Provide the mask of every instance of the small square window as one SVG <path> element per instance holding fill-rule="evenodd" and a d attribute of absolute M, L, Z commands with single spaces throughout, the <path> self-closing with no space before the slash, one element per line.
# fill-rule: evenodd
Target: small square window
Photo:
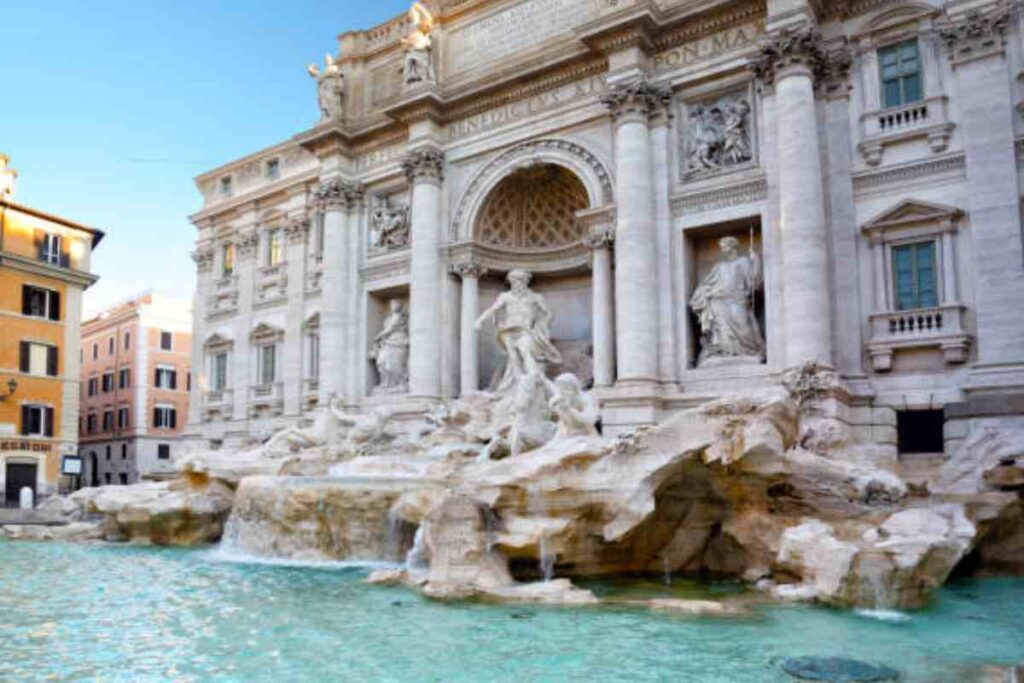
<path fill-rule="evenodd" d="M 170 444 L 158 444 L 158 450 L 157 455 L 158 459 L 162 460 L 166 460 L 170 459 Z"/>
<path fill-rule="evenodd" d="M 897 310 L 907 310 L 934 307 L 938 305 L 938 288 L 936 266 L 936 241 L 919 242 L 892 247 L 892 262 L 894 297 Z"/>
<path fill-rule="evenodd" d="M 160 341 L 160 346 L 161 350 L 172 350 L 172 344 L 173 336 L 171 332 L 161 332 Z"/>
<path fill-rule="evenodd" d="M 897 445 L 899 454 L 925 454 L 944 453 L 943 429 L 944 425 L 944 414 L 942 410 L 906 410 L 897 412 Z"/>
<path fill-rule="evenodd" d="M 277 180 L 280 176 L 280 163 L 278 158 L 267 160 L 265 168 L 265 175 L 268 180 Z"/>
<path fill-rule="evenodd" d="M 232 187 L 232 179 L 230 176 L 226 176 L 219 179 L 219 189 L 222 196 L 228 197 L 232 195 L 233 188 Z"/>

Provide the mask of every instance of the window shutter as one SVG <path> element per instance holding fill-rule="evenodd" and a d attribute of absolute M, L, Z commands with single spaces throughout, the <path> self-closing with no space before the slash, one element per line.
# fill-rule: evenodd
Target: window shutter
<path fill-rule="evenodd" d="M 50 294 L 50 301 L 49 320 L 58 321 L 61 319 L 61 297 L 60 292 L 52 291 Z"/>
<path fill-rule="evenodd" d="M 61 267 L 70 268 L 69 239 L 61 239 L 60 244 L 60 252 L 59 263 Z"/>
<path fill-rule="evenodd" d="M 19 368 L 21 372 L 26 373 L 30 372 L 30 346 L 29 342 L 21 341 L 19 347 L 20 356 L 19 357 Z"/>
<path fill-rule="evenodd" d="M 159 369 L 155 369 L 154 372 L 154 386 L 159 387 L 160 379 L 160 373 Z"/>
<path fill-rule="evenodd" d="M 31 408 L 27 405 L 21 405 L 21 429 L 20 431 L 21 435 L 29 435 L 31 416 Z"/>
<path fill-rule="evenodd" d="M 52 437 L 54 433 L 54 410 L 51 406 L 44 409 L 45 415 L 45 436 Z"/>
<path fill-rule="evenodd" d="M 22 315 L 29 315 L 31 311 L 31 290 L 29 286 L 23 284 L 22 289 Z"/>
<path fill-rule="evenodd" d="M 49 346 L 47 349 L 47 375 L 55 377 L 58 375 L 58 348 L 54 346 Z"/>
<path fill-rule="evenodd" d="M 170 423 L 169 426 L 172 430 L 176 428 L 176 410 L 172 408 L 169 412 Z"/>
<path fill-rule="evenodd" d="M 170 389 L 175 390 L 177 385 L 176 382 L 176 378 L 177 374 L 176 371 L 169 371 L 170 381 Z"/>
<path fill-rule="evenodd" d="M 46 232 L 40 229 L 35 229 L 33 235 L 33 245 L 37 255 L 40 260 L 44 259 L 44 254 L 46 238 Z"/>
<path fill-rule="evenodd" d="M 159 414 L 159 409 L 155 408 L 153 410 L 153 427 L 160 427 Z"/>

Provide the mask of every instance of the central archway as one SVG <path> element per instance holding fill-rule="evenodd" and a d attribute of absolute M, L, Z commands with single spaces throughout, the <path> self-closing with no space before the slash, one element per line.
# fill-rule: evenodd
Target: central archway
<path fill-rule="evenodd" d="M 501 249 L 528 250 L 544 250 L 569 246 L 578 243 L 583 236 L 575 213 L 590 206 L 586 188 L 576 175 L 561 166 L 553 164 L 540 164 L 535 166 L 518 169 L 501 180 L 488 195 L 483 204 L 474 226 L 473 239 L 477 243 Z"/>

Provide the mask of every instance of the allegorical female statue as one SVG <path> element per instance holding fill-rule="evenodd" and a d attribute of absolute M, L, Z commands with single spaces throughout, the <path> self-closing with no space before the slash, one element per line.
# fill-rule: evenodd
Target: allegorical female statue
<path fill-rule="evenodd" d="M 752 246 L 747 256 L 739 256 L 739 241 L 732 236 L 719 239 L 719 246 L 725 256 L 699 285 L 691 297 L 690 304 L 698 317 L 701 330 L 701 348 L 698 360 L 698 367 L 713 359 L 726 358 L 746 359 L 759 362 L 764 359 L 764 340 L 753 310 L 753 293 L 762 285 L 762 272 L 760 260 Z"/>
<path fill-rule="evenodd" d="M 431 33 L 433 29 L 433 18 L 430 12 L 419 2 L 415 2 L 409 10 L 408 15 L 412 30 L 401 42 L 406 48 L 403 65 L 403 80 L 406 86 L 422 83 L 434 83 L 436 79 L 432 56 L 432 42 Z"/>
<path fill-rule="evenodd" d="M 511 290 L 500 294 L 493 305 L 481 314 L 476 322 L 476 329 L 480 328 L 487 319 L 495 318 L 498 344 L 507 355 L 507 363 L 504 374 L 494 390 L 499 393 L 514 388 L 524 374 L 544 374 L 545 363 L 561 363 L 562 356 L 550 339 L 550 324 L 552 313 L 545 303 L 543 297 L 530 290 L 528 285 L 532 275 L 526 270 L 514 269 L 506 276 Z"/>
<path fill-rule="evenodd" d="M 308 72 L 317 82 L 317 91 L 318 103 L 321 113 L 321 120 L 339 120 L 343 117 L 344 94 L 344 77 L 341 72 L 340 67 L 330 54 L 325 59 L 325 66 L 322 72 L 313 63 L 307 67 Z"/>
<path fill-rule="evenodd" d="M 409 340 L 408 317 L 402 301 L 393 298 L 389 303 L 389 311 L 383 322 L 382 327 L 374 339 L 374 346 L 370 356 L 374 360 L 379 376 L 379 383 L 375 390 L 390 393 L 401 393 L 407 389 L 408 381 Z"/>

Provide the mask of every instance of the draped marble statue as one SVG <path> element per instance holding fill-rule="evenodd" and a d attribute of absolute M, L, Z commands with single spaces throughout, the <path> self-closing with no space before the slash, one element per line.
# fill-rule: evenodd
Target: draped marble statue
<path fill-rule="evenodd" d="M 407 86 L 423 83 L 432 83 L 436 81 L 432 55 L 432 42 L 433 18 L 430 12 L 419 2 L 414 2 L 408 13 L 409 20 L 412 30 L 401 41 L 406 50 L 403 63 L 403 82 Z"/>
<path fill-rule="evenodd" d="M 307 68 L 308 72 L 317 82 L 317 95 L 322 121 L 333 120 L 340 120 L 343 115 L 344 89 L 344 77 L 341 72 L 340 67 L 331 55 L 326 55 L 325 60 L 325 66 L 322 72 L 317 66 L 311 64 Z"/>
<path fill-rule="evenodd" d="M 374 393 L 402 393 L 407 390 L 408 382 L 409 339 L 408 318 L 403 302 L 398 299 L 389 300 L 389 311 L 383 322 L 381 330 L 376 335 L 370 357 L 375 363 L 379 377 L 378 386 L 374 389 Z"/>
<path fill-rule="evenodd" d="M 760 362 L 764 359 L 765 343 L 752 306 L 753 294 L 762 284 L 761 262 L 752 247 L 746 256 L 739 255 L 739 241 L 733 237 L 725 237 L 719 240 L 719 246 L 725 256 L 699 285 L 691 297 L 690 304 L 698 318 L 701 331 L 701 348 L 698 360 L 698 366 L 730 359 Z"/>
<path fill-rule="evenodd" d="M 529 289 L 530 272 L 516 268 L 506 276 L 511 289 L 499 295 L 494 304 L 481 314 L 474 327 L 479 330 L 487 319 L 494 319 L 497 332 L 497 342 L 508 357 L 504 373 L 493 390 L 499 393 L 504 393 L 514 388 L 523 375 L 543 374 L 547 363 L 561 363 L 562 356 L 550 339 L 550 323 L 553 315 L 542 297 Z"/>
<path fill-rule="evenodd" d="M 557 429 L 554 438 L 566 438 L 598 435 L 596 424 L 599 418 L 599 410 L 596 402 L 591 395 L 583 390 L 579 378 L 573 373 L 563 373 L 552 382 L 548 382 L 552 395 L 548 405 L 557 418 Z"/>

